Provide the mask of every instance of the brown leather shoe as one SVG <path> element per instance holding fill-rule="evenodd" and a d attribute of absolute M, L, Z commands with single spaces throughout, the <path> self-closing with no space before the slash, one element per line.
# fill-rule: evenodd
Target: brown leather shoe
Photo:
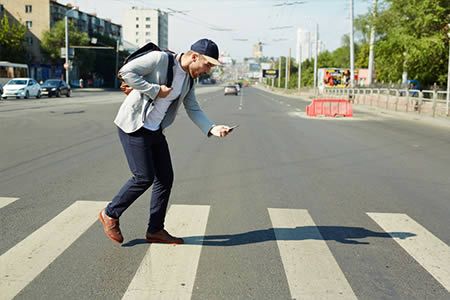
<path fill-rule="evenodd" d="M 119 225 L 119 220 L 117 219 L 112 218 L 106 215 L 105 210 L 104 208 L 99 214 L 99 219 L 103 225 L 103 228 L 105 233 L 107 237 L 113 241 L 118 243 L 122 243 L 123 242 L 123 238 Z"/>
<path fill-rule="evenodd" d="M 166 230 L 163 229 L 157 232 L 153 233 L 146 232 L 146 238 L 147 242 L 152 243 L 157 243 L 178 244 L 184 244 L 184 240 L 181 238 L 175 237 L 169 234 Z"/>

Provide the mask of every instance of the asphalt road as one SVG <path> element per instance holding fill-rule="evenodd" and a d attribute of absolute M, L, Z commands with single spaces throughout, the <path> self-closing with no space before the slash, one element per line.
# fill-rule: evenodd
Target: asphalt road
<path fill-rule="evenodd" d="M 153 295 L 187 299 L 317 299 L 327 297 L 331 299 L 450 299 L 450 222 L 450 131 L 448 127 L 439 127 L 383 115 L 356 111 L 353 119 L 311 119 L 304 116 L 306 101 L 279 96 L 254 88 L 244 88 L 240 96 L 227 96 L 213 89 L 202 89 L 198 99 L 205 112 L 218 124 L 240 125 L 228 138 L 207 138 L 193 125 L 182 108 L 174 125 L 165 132 L 170 146 L 175 173 L 175 180 L 167 223 L 174 224 L 174 235 L 180 229 L 188 245 L 157 247 L 144 243 L 149 203 L 149 191 L 137 200 L 120 220 L 126 243 L 120 247 L 105 238 L 96 216 L 98 209 L 90 207 L 110 200 L 130 175 L 112 120 L 124 96 L 117 92 L 79 93 L 72 98 L 8 101 L 0 103 L 0 201 L 10 201 L 0 209 L 0 286 L 18 299 L 120 299 L 129 292 L 133 283 L 138 291 L 152 288 Z M 138 281 L 139 269 L 149 273 L 159 285 Z M 88 213 L 69 210 L 79 200 L 87 201 Z M 86 224 L 67 230 L 66 223 L 88 220 Z M 65 210 L 75 221 L 53 222 L 57 218 L 63 218 Z M 186 277 L 177 277 L 184 268 Z M 195 231 L 192 222 L 200 225 Z M 42 264 L 40 271 L 32 268 Z M 76 219 L 76 213 L 86 217 Z"/>

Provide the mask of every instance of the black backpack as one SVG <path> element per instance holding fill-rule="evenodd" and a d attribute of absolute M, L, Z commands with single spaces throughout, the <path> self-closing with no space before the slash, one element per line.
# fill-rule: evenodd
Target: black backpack
<path fill-rule="evenodd" d="M 154 51 L 163 51 L 167 53 L 169 61 L 168 63 L 167 78 L 166 86 L 170 88 L 172 84 L 173 80 L 173 75 L 174 57 L 175 53 L 169 50 L 161 50 L 155 43 L 149 42 L 142 47 L 137 50 L 129 55 L 124 61 L 124 65 L 131 61 L 148 53 Z M 145 120 L 146 114 L 149 107 L 154 100 L 155 99 L 151 99 L 145 105 L 142 117 L 142 122 L 146 121 Z M 193 87 L 194 81 L 192 77 L 189 77 L 190 89 Z M 118 78 L 123 80 L 120 77 Z"/>
<path fill-rule="evenodd" d="M 151 42 L 149 42 L 134 52 L 129 55 L 124 61 L 124 65 L 131 61 L 148 53 L 154 51 L 163 51 L 167 53 L 168 54 L 169 64 L 168 62 L 167 79 L 166 86 L 171 87 L 173 80 L 173 75 L 174 57 L 175 53 L 171 51 L 166 49 L 164 50 L 160 49 L 157 45 Z M 190 78 L 190 88 L 192 88 L 194 82 L 192 78 Z"/>

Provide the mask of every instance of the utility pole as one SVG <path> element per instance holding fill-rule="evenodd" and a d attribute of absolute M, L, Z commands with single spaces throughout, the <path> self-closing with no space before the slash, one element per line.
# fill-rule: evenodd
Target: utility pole
<path fill-rule="evenodd" d="M 319 27 L 318 23 L 316 23 L 315 40 L 315 50 L 314 69 L 314 90 L 316 95 L 317 91 L 316 89 L 317 87 L 317 77 L 318 69 L 317 71 L 318 65 L 318 47 L 319 31 Z"/>
<path fill-rule="evenodd" d="M 286 62 L 285 79 L 285 89 L 288 89 L 289 76 L 290 60 L 291 53 L 291 49 L 289 47 L 288 57 L 286 58 Z"/>
<path fill-rule="evenodd" d="M 278 83 L 278 88 L 282 87 L 281 86 L 281 55 L 279 58 L 279 65 L 278 70 L 279 70 L 278 74 L 279 72 Z"/>
<path fill-rule="evenodd" d="M 448 70 L 447 86 L 446 103 L 446 110 L 447 108 L 446 115 L 449 116 L 450 116 L 449 108 L 450 98 L 450 22 L 448 25 L 448 30 L 449 46 L 449 53 Z"/>
<path fill-rule="evenodd" d="M 374 21 L 376 17 L 377 13 L 377 0 L 372 0 L 372 17 L 373 19 L 370 34 L 369 49 L 369 57 L 368 76 L 368 80 L 367 84 L 370 86 L 371 85 L 373 81 L 374 69 L 374 54 L 375 34 L 375 30 Z"/>
<path fill-rule="evenodd" d="M 354 86 L 354 78 L 355 74 L 354 65 L 354 31 L 353 27 L 354 17 L 354 1 L 350 0 L 350 49 L 350 67 L 351 71 L 350 85 L 352 89 Z"/>
<path fill-rule="evenodd" d="M 299 57 L 298 66 L 298 90 L 300 93 L 301 87 L 301 70 L 302 58 L 302 54 L 301 47 L 298 53 Z"/>

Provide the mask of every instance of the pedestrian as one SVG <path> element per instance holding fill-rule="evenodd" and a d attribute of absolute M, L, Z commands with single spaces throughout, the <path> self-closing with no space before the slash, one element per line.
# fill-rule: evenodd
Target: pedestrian
<path fill-rule="evenodd" d="M 82 88 L 83 88 L 83 80 L 81 77 L 79 80 L 79 87 Z"/>
<path fill-rule="evenodd" d="M 152 51 L 129 62 L 120 69 L 119 75 L 125 83 L 121 88 L 127 95 L 119 110 L 114 122 L 118 127 L 118 134 L 125 153 L 132 176 L 123 186 L 109 204 L 99 213 L 99 219 L 103 225 L 106 236 L 115 242 L 122 243 L 123 237 L 119 225 L 119 219 L 128 207 L 153 184 L 150 206 L 150 213 L 148 226 L 145 238 L 149 243 L 163 243 L 180 244 L 184 242 L 182 238 L 174 237 L 164 229 L 165 216 L 173 181 L 173 170 L 167 142 L 163 132 L 175 119 L 179 106 L 183 103 L 189 117 L 200 129 L 207 136 L 225 137 L 231 130 L 230 126 L 220 125 L 215 125 L 204 113 L 197 102 L 194 89 L 189 82 L 208 72 L 215 66 L 220 65 L 218 60 L 219 52 L 217 45 L 209 39 L 201 39 L 193 44 L 188 52 L 174 55 L 173 78 L 172 87 L 166 87 L 167 71 L 169 60 L 169 53 L 162 51 Z"/>

